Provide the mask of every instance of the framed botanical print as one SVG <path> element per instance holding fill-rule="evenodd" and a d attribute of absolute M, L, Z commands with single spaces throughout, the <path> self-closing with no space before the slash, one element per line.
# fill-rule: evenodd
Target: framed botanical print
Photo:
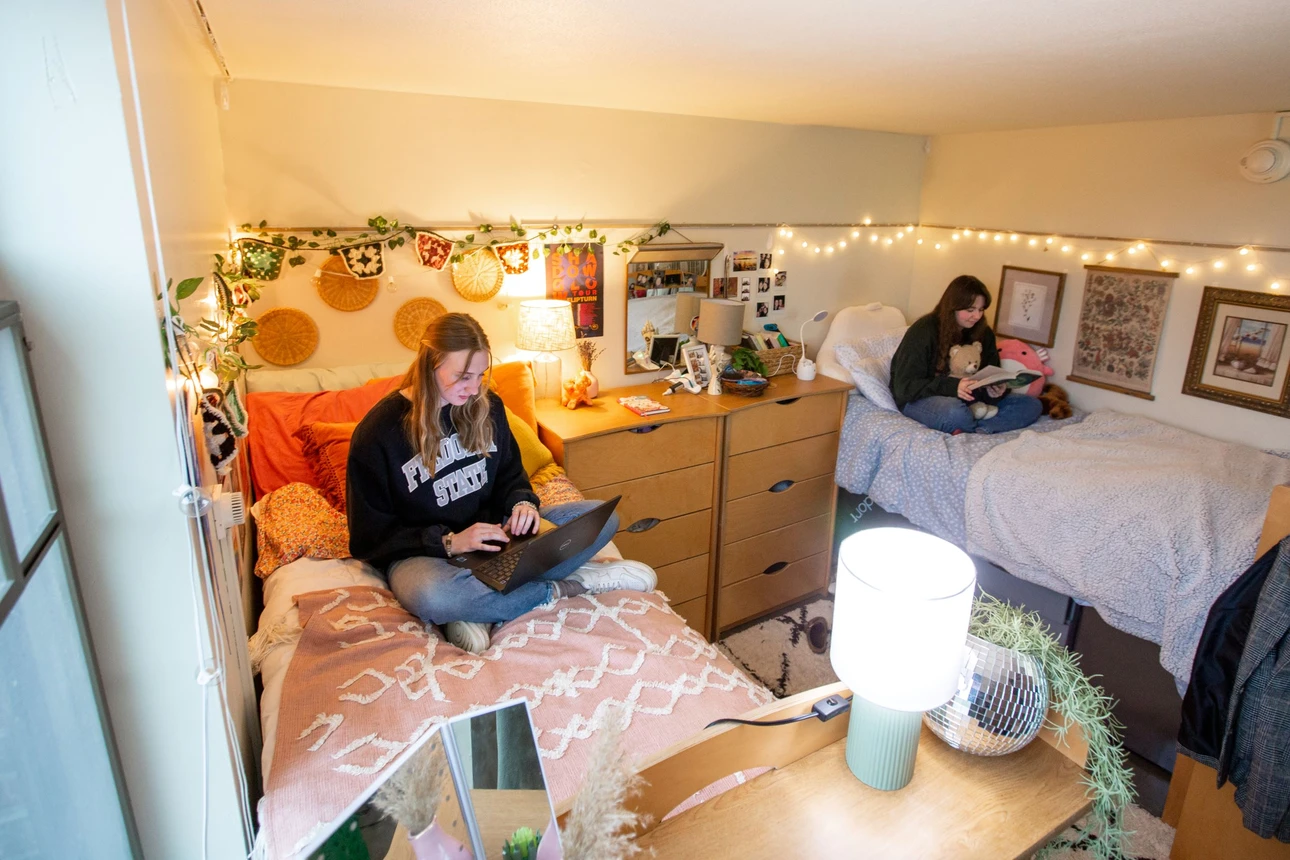
<path fill-rule="evenodd" d="M 1057 327 L 1066 274 L 1004 265 L 1003 269 L 995 315 L 994 330 L 1000 336 L 1019 339 L 1037 346 L 1053 347 Z"/>
<path fill-rule="evenodd" d="M 1071 370 L 1067 377 L 1068 381 L 1090 385 L 1153 401 L 1151 389 L 1169 298 L 1177 273 L 1086 265 L 1087 275 Z"/>
<path fill-rule="evenodd" d="M 1286 417 L 1290 414 L 1290 297 L 1214 287 L 1205 287 L 1183 388 L 1185 394 Z"/>

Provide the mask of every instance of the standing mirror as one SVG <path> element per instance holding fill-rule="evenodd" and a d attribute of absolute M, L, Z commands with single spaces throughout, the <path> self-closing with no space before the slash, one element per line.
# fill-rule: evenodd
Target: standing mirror
<path fill-rule="evenodd" d="M 709 296 L 712 281 L 711 262 L 724 248 L 721 243 L 681 243 L 651 244 L 639 247 L 627 263 L 626 340 L 625 369 L 628 374 L 650 372 L 676 362 L 680 345 L 692 334 L 687 330 L 679 330 L 677 320 L 678 301 L 683 311 L 692 305 L 697 309 L 697 299 Z"/>

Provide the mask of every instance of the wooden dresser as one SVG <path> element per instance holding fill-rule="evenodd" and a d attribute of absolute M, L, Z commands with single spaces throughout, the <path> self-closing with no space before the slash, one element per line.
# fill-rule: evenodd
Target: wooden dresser
<path fill-rule="evenodd" d="M 827 585 L 836 492 L 833 477 L 840 423 L 849 386 L 826 378 L 807 383 L 781 375 L 760 398 L 679 394 L 662 399 L 660 383 L 604 391 L 593 406 L 568 411 L 553 401 L 538 401 L 539 435 L 587 498 L 620 496 L 620 530 L 614 540 L 625 556 L 649 563 L 659 574 L 659 587 L 689 624 L 712 639 L 722 630 L 818 592 Z M 668 413 L 641 418 L 618 404 L 617 397 L 646 393 L 671 407 Z"/>

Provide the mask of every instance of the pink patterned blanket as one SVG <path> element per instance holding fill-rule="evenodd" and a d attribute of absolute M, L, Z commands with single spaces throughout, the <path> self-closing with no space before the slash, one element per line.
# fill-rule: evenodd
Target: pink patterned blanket
<path fill-rule="evenodd" d="M 769 692 L 750 680 L 679 617 L 657 593 L 618 592 L 560 600 L 498 628 L 488 651 L 473 656 L 440 639 L 435 631 L 402 609 L 387 590 L 359 585 L 296 596 L 303 632 L 286 676 L 277 726 L 277 740 L 261 815 L 269 858 L 287 857 L 377 778 L 380 771 L 429 728 L 458 714 L 492 703 L 523 698 L 530 704 L 552 796 L 558 802 L 577 793 L 594 737 L 610 709 L 620 708 L 628 725 L 624 737 L 634 755 L 642 759 L 695 733 L 713 719 L 740 714 L 771 701 Z"/>

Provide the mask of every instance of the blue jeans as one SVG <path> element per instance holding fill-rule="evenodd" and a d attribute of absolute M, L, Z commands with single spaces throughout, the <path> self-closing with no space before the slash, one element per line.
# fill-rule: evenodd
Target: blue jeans
<path fill-rule="evenodd" d="M 977 421 L 970 412 L 970 404 L 956 397 L 933 396 L 910 402 L 902 410 L 904 415 L 932 429 L 948 433 L 956 431 L 990 434 L 1002 433 L 1023 428 L 1033 424 L 1040 416 L 1043 406 L 1037 398 L 1011 391 L 997 403 L 998 412 L 993 418 Z"/>
<path fill-rule="evenodd" d="M 508 593 L 495 591 L 476 578 L 469 570 L 456 567 L 443 558 L 421 556 L 404 559 L 391 565 L 388 574 L 390 589 L 403 607 L 423 620 L 436 624 L 458 621 L 497 623 L 509 621 L 551 600 L 554 593 L 549 581 L 563 579 L 589 560 L 612 539 L 618 528 L 618 517 L 615 512 L 590 546 L 577 555 L 550 569 L 537 580 L 523 584 Z M 562 525 L 597 506 L 600 502 L 585 500 L 540 508 L 541 517 L 556 525 Z"/>

